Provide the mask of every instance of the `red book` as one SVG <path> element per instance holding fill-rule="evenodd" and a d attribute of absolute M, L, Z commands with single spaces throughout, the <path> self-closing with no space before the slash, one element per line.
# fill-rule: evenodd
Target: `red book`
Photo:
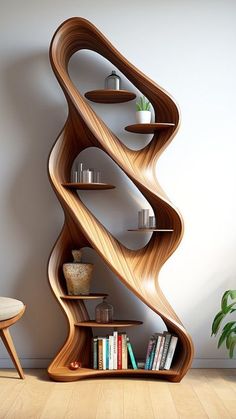
<path fill-rule="evenodd" d="M 118 360 L 117 369 L 122 369 L 122 335 L 120 334 L 118 334 Z"/>

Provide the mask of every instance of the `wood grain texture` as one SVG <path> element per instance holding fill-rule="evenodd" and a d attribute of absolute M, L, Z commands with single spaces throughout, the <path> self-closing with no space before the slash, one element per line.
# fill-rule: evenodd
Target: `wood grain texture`
<path fill-rule="evenodd" d="M 70 189 L 79 190 L 100 190 L 113 189 L 116 187 L 112 185 L 104 183 L 78 183 L 70 182 L 66 182 L 62 184 L 62 185 Z"/>
<path fill-rule="evenodd" d="M 85 93 L 85 97 L 91 101 L 98 103 L 112 104 L 113 103 L 121 103 L 130 101 L 136 98 L 136 94 L 132 92 L 130 92 L 126 90 L 120 90 L 105 89 L 101 90 L 96 90 Z"/>
<path fill-rule="evenodd" d="M 15 323 L 21 318 L 24 313 L 25 309 L 25 306 L 17 315 L 9 319 L 0 322 L 0 336 L 12 360 L 16 368 L 21 379 L 24 379 L 24 373 L 21 366 L 14 344 L 10 334 L 9 327 L 13 325 Z"/>
<path fill-rule="evenodd" d="M 125 127 L 125 130 L 129 132 L 135 133 L 146 134 L 153 134 L 157 131 L 163 130 L 166 129 L 174 128 L 174 124 L 172 123 L 142 123 L 138 124 L 133 124 Z"/>
<path fill-rule="evenodd" d="M 99 254 L 107 265 L 116 275 L 138 298 L 163 319 L 168 330 L 179 337 L 178 345 L 172 367 L 172 374 L 164 374 L 171 381 L 180 381 L 190 367 L 193 355 L 193 345 L 190 337 L 161 290 L 158 281 L 158 275 L 162 266 L 177 248 L 183 235 L 183 223 L 181 215 L 169 200 L 156 179 L 155 170 L 158 159 L 165 149 L 171 142 L 179 127 L 179 111 L 173 99 L 161 88 L 147 77 L 118 52 L 96 27 L 83 18 L 71 18 L 60 25 L 53 38 L 50 47 L 50 57 L 52 68 L 65 95 L 69 108 L 68 118 L 63 129 L 53 147 L 49 158 L 48 169 L 52 186 L 65 212 L 65 224 L 50 256 L 48 268 L 49 282 L 57 300 L 65 313 L 68 323 L 68 336 L 65 343 L 49 367 L 48 371 L 51 378 L 61 381 L 73 380 L 100 375 L 99 371 L 91 369 L 90 353 L 92 329 L 87 327 L 76 327 L 74 324 L 90 320 L 83 300 L 72 301 L 59 298 L 65 293 L 65 283 L 62 272 L 62 264 L 70 259 L 71 248 L 91 247 Z M 62 186 L 69 181 L 72 164 L 77 155 L 88 147 L 98 147 L 110 156 L 113 160 L 134 183 L 151 205 L 158 222 L 158 229 L 173 229 L 172 233 L 153 233 L 146 247 L 136 250 L 130 249 L 121 244 L 95 217 L 85 205 L 75 191 Z M 72 54 L 83 49 L 88 49 L 96 52 L 106 58 L 138 88 L 151 102 L 159 123 L 172 123 L 175 127 L 168 130 L 157 131 L 147 146 L 140 150 L 132 150 L 123 144 L 119 139 L 98 116 L 77 89 L 68 75 L 68 64 Z M 78 372 L 71 372 L 68 368 L 70 362 L 77 359 L 82 362 L 83 368 Z M 150 376 L 150 371 L 141 371 L 142 376 Z M 155 371 L 151 375 L 158 378 L 162 373 Z M 113 370 L 112 375 L 119 374 Z M 121 374 L 127 375 L 123 369 Z"/>

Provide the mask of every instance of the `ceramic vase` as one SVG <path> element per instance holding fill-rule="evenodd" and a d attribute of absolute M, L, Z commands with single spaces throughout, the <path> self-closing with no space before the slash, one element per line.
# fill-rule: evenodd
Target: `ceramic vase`
<path fill-rule="evenodd" d="M 81 250 L 72 250 L 72 253 L 74 260 L 72 263 L 63 263 L 63 272 L 66 280 L 68 295 L 88 295 L 90 292 L 90 286 L 93 269 L 94 265 L 89 263 L 81 263 L 82 254 Z"/>
<path fill-rule="evenodd" d="M 150 123 L 151 121 L 151 111 L 137 111 L 136 114 L 136 119 L 137 123 Z"/>

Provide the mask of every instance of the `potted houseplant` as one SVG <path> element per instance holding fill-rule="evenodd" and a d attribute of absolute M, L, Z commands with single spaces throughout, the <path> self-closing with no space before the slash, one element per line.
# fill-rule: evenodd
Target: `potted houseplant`
<path fill-rule="evenodd" d="M 151 105 L 148 99 L 143 96 L 139 98 L 139 99 L 136 103 L 136 117 L 137 123 L 150 123 L 151 121 Z"/>
<path fill-rule="evenodd" d="M 236 290 L 227 290 L 223 295 L 221 302 L 221 309 L 216 315 L 213 321 L 212 326 L 212 335 L 216 336 L 219 331 L 223 321 L 225 317 L 232 313 L 236 311 Z M 218 348 L 224 343 L 229 352 L 230 358 L 234 357 L 233 356 L 236 343 L 236 321 L 232 320 L 225 324 L 221 331 L 218 343 Z"/>

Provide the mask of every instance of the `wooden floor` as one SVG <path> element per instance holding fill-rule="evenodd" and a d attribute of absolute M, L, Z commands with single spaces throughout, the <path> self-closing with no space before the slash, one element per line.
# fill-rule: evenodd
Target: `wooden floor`
<path fill-rule="evenodd" d="M 142 379 L 98 379 L 69 383 L 57 383 L 49 380 L 45 370 L 25 370 L 26 380 L 19 380 L 14 370 L 0 370 L 0 419 L 6 418 L 23 419 L 33 418 L 58 419 L 137 419 L 213 418 L 215 419 L 232 418 L 236 419 L 236 370 L 227 369 L 196 369 L 190 371 L 180 384 Z"/>

